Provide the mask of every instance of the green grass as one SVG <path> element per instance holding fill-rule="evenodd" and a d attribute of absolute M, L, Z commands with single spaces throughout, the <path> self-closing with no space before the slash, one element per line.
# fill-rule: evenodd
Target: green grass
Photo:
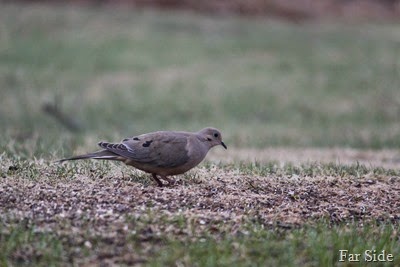
<path fill-rule="evenodd" d="M 0 146 L 6 150 L 10 139 L 34 144 L 34 155 L 46 155 L 49 147 L 70 150 L 90 144 L 87 139 L 118 139 L 128 135 L 163 129 L 197 130 L 210 124 L 221 129 L 227 142 L 233 146 L 347 146 L 367 148 L 400 147 L 400 131 L 398 119 L 400 114 L 399 45 L 397 38 L 400 28 L 396 25 L 289 24 L 261 19 L 248 19 L 232 17 L 211 17 L 181 13 L 160 13 L 153 11 L 116 10 L 109 9 L 38 5 L 28 6 L 3 3 L 0 12 L 1 31 L 0 46 L 0 130 L 4 133 Z M 86 131 L 73 137 L 60 125 L 41 111 L 42 103 L 54 101 L 55 97 L 60 108 L 81 124 Z"/>
<path fill-rule="evenodd" d="M 299 164 L 287 163 L 283 166 L 280 166 L 279 162 L 272 162 L 264 163 L 254 162 L 250 163 L 246 162 L 241 162 L 231 165 L 226 165 L 225 168 L 233 168 L 237 169 L 244 174 L 265 176 L 274 175 L 278 177 L 290 177 L 294 175 L 302 177 L 315 177 L 319 176 L 325 177 L 329 176 L 340 177 L 350 176 L 356 179 L 369 174 L 378 175 L 394 176 L 395 177 L 400 176 L 400 171 L 396 169 L 387 169 L 380 167 L 370 167 L 357 163 L 350 165 L 331 163 L 321 164 L 316 162 L 298 165 Z"/>
<path fill-rule="evenodd" d="M 311 266 L 337 266 L 339 259 L 339 250 L 348 249 L 353 253 L 363 253 L 367 250 L 376 249 L 379 253 L 383 250 L 399 252 L 396 239 L 390 236 L 396 231 L 391 225 L 373 226 L 368 225 L 361 229 L 350 226 L 339 226 L 327 227 L 324 222 L 317 225 L 292 230 L 266 229 L 255 227 L 243 235 L 238 235 L 233 238 L 223 237 L 217 241 L 207 238 L 194 242 L 187 243 L 179 242 L 166 243 L 167 249 L 153 262 L 149 264 L 154 266 L 171 265 L 180 261 L 185 265 L 212 266 Z M 395 262 L 389 262 L 381 265 L 392 266 L 398 264 L 398 256 Z M 365 266 L 365 260 L 359 266 Z"/>
<path fill-rule="evenodd" d="M 11 265 L 26 266 L 59 266 L 60 262 L 73 264 L 82 263 L 93 258 L 107 258 L 107 249 L 121 259 L 121 264 L 144 262 L 147 266 L 169 266 L 181 264 L 185 266 L 296 266 L 339 266 L 339 250 L 347 250 L 351 253 L 362 253 L 361 261 L 357 266 L 377 266 L 376 263 L 369 263 L 364 260 L 364 250 L 376 250 L 378 254 L 383 250 L 394 255 L 393 262 L 379 263 L 379 266 L 394 266 L 400 264 L 400 249 L 398 236 L 399 226 L 387 224 L 370 224 L 359 226 L 352 224 L 329 225 L 329 223 L 321 222 L 299 228 L 286 229 L 276 226 L 266 227 L 244 221 L 239 230 L 230 228 L 225 225 L 219 228 L 220 232 L 204 230 L 202 235 L 183 238 L 166 233 L 162 237 L 148 231 L 149 224 L 135 220 L 131 221 L 127 219 L 127 228 L 135 227 L 134 234 L 121 235 L 117 241 L 100 235 L 91 235 L 88 231 L 82 235 L 72 234 L 68 236 L 58 233 L 34 231 L 38 226 L 21 223 L 16 227 L 0 234 L 0 261 L 3 266 Z M 181 229 L 186 229 L 191 222 L 177 218 L 166 221 L 158 221 L 159 224 L 173 225 Z M 117 242 L 111 248 L 109 242 Z M 349 262 L 342 265 L 347 267 Z M 113 228 L 109 226 L 111 233 Z"/>
<path fill-rule="evenodd" d="M 1 234 L 0 235 L 0 248 L 2 252 L 0 254 L 0 266 L 31 266 L 33 265 L 38 266 L 58 266 L 61 261 L 67 261 L 66 255 L 64 249 L 64 245 L 57 236 L 47 233 L 35 233 L 34 229 L 26 226 L 22 223 L 6 230 L 2 227 L 0 227 Z"/>

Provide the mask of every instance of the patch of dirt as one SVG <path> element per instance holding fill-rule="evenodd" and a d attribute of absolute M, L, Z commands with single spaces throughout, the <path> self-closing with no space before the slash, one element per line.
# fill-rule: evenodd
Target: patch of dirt
<path fill-rule="evenodd" d="M 12 173 L 20 171 L 12 166 L 8 167 L 9 174 L 0 179 L 0 219 L 3 231 L 7 231 L 17 224 L 25 223 L 33 226 L 35 232 L 52 232 L 73 247 L 70 257 L 85 258 L 81 247 L 89 249 L 96 243 L 96 255 L 93 262 L 108 260 L 114 263 L 134 264 L 145 260 L 137 254 L 131 244 L 133 236 L 141 245 L 151 243 L 148 249 L 153 249 L 160 238 L 170 237 L 174 239 L 189 240 L 211 235 L 217 238 L 226 235 L 247 234 L 244 225 L 249 222 L 272 227 L 289 228 L 322 220 L 334 223 L 352 221 L 363 222 L 389 221 L 396 224 L 400 222 L 400 176 L 395 176 L 370 173 L 356 177 L 348 174 L 325 176 L 307 176 L 274 174 L 262 176 L 245 174 L 237 168 L 212 166 L 196 168 L 187 175 L 177 176 L 175 185 L 161 188 L 154 185 L 150 177 L 139 176 L 127 177 L 123 173 L 129 169 L 118 164 L 111 164 L 110 172 L 95 176 L 76 174 L 67 169 L 70 176 L 57 177 L 57 167 L 46 165 L 43 161 L 33 163 L 39 165 L 40 179 L 36 181 L 20 178 Z M 249 156 L 269 155 L 263 160 L 274 159 L 295 159 L 298 163 L 310 158 L 322 160 L 336 157 L 349 159 L 364 158 L 365 160 L 391 158 L 395 156 L 394 152 L 377 152 L 367 151 L 356 153 L 356 150 L 346 150 L 342 153 L 338 150 L 331 151 L 307 149 L 271 149 L 263 151 L 247 150 Z M 240 157 L 245 157 L 246 153 L 240 153 Z M 237 160 L 231 154 L 232 160 Z"/>
<path fill-rule="evenodd" d="M 391 220 L 395 221 L 400 219 L 400 177 L 381 176 L 371 173 L 360 178 L 350 176 L 340 177 L 301 177 L 294 175 L 287 177 L 272 175 L 266 177 L 245 175 L 236 170 L 226 170 L 214 167 L 209 170 L 200 167 L 192 174 L 193 178 L 178 175 L 176 185 L 163 188 L 156 187 L 152 182 L 148 185 L 121 177 L 121 172 L 116 176 L 110 176 L 97 180 L 80 175 L 72 179 L 29 181 L 25 179 L 11 178 L 3 178 L 0 187 L 0 217 L 12 217 L 19 220 L 26 219 L 40 222 L 45 228 L 50 227 L 58 219 L 78 220 L 84 216 L 97 223 L 104 221 L 115 223 L 124 221 L 124 216 L 139 216 L 146 213 L 149 209 L 156 214 L 167 214 L 172 217 L 182 215 L 204 220 L 206 225 L 216 220 L 227 221 L 240 221 L 240 218 L 247 217 L 255 219 L 261 223 L 273 225 L 277 223 L 290 224 L 299 224 L 312 220 L 325 218 L 335 222 L 350 220 Z"/>

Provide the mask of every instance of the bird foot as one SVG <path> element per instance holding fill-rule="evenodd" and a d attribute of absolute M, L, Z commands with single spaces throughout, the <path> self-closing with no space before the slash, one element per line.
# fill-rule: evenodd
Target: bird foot
<path fill-rule="evenodd" d="M 159 179 L 156 174 L 152 174 L 153 179 L 157 182 L 158 186 L 161 187 L 168 185 L 174 185 L 175 183 L 175 181 L 174 180 L 169 178 L 165 176 L 161 176 L 161 174 Z M 168 182 L 168 184 L 164 184 L 160 179 L 161 178 L 163 180 Z"/>
<path fill-rule="evenodd" d="M 165 176 L 160 177 L 164 180 L 166 180 L 168 183 L 168 185 L 174 185 L 175 184 L 175 180 L 169 178 Z"/>

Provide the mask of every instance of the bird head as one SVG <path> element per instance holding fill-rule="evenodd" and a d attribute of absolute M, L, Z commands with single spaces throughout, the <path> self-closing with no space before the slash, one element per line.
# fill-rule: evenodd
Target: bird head
<path fill-rule="evenodd" d="M 203 129 L 198 132 L 199 135 L 203 141 L 208 143 L 210 148 L 215 146 L 220 145 L 227 149 L 227 147 L 223 141 L 222 142 L 222 137 L 220 131 L 214 128 L 209 127 Z"/>

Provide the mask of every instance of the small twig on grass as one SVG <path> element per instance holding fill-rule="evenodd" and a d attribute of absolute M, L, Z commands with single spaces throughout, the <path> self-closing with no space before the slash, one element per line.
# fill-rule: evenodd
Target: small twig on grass
<path fill-rule="evenodd" d="M 55 97 L 54 102 L 52 103 L 48 102 L 43 104 L 42 107 L 43 112 L 44 112 L 49 115 L 56 119 L 56 121 L 63 125 L 67 129 L 72 132 L 78 132 L 82 131 L 82 128 L 80 124 L 75 120 L 66 114 L 61 111 L 58 104 L 58 97 Z"/>

